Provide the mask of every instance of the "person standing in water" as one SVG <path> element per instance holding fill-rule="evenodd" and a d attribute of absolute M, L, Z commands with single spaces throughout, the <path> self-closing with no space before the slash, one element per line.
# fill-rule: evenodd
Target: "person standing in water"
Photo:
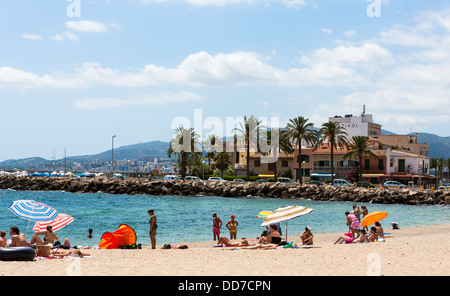
<path fill-rule="evenodd" d="M 149 208 L 148 213 L 150 216 L 151 217 L 149 221 L 149 235 L 151 240 L 152 248 L 152 249 L 156 249 L 156 241 L 157 223 L 157 218 L 155 214 L 154 213 L 154 209 L 150 209 Z"/>
<path fill-rule="evenodd" d="M 226 223 L 226 227 L 229 229 L 230 233 L 230 239 L 236 239 L 237 233 L 238 222 L 235 220 L 235 216 L 233 215 L 231 215 L 231 220 L 230 220 Z"/>

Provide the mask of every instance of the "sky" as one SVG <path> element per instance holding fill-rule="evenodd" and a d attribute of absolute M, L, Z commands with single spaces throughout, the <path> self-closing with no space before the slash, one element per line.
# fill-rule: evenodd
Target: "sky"
<path fill-rule="evenodd" d="M 38 157 L 59 159 L 68 156 L 95 154 L 111 149 L 113 134 L 115 147 L 158 140 L 169 142 L 180 120 L 200 127 L 202 137 L 219 127 L 207 125 L 210 118 L 222 122 L 224 135 L 231 132 L 226 120 L 250 116 L 266 118 L 284 127 L 290 118 L 303 116 L 318 127 L 335 115 L 360 115 L 365 104 L 366 110 L 383 129 L 399 134 L 426 132 L 450 137 L 450 5 L 447 0 L 194 0 L 1 0 L 0 5 L 0 160 Z"/>

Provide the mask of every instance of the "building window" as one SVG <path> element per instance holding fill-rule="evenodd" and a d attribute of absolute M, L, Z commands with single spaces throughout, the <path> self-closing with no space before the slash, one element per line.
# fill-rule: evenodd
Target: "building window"
<path fill-rule="evenodd" d="M 255 168 L 256 167 L 260 167 L 261 163 L 260 165 L 260 160 L 255 160 L 254 163 Z"/>
<path fill-rule="evenodd" d="M 268 171 L 274 171 L 275 165 L 275 163 L 268 163 Z"/>
<path fill-rule="evenodd" d="M 378 162 L 378 170 L 384 170 L 384 161 L 383 159 L 379 159 Z"/>
<path fill-rule="evenodd" d="M 370 159 L 365 159 L 365 170 L 370 170 Z"/>
<path fill-rule="evenodd" d="M 308 155 L 301 155 L 301 162 L 309 163 L 310 161 L 310 156 Z M 300 158 L 298 155 L 297 158 L 297 162 L 298 162 Z"/>
<path fill-rule="evenodd" d="M 288 167 L 288 161 L 284 160 L 283 162 L 282 160 L 282 167 Z"/>
<path fill-rule="evenodd" d="M 314 161 L 314 166 L 319 167 L 325 167 L 330 166 L 331 162 L 329 161 L 316 161 L 315 163 Z"/>

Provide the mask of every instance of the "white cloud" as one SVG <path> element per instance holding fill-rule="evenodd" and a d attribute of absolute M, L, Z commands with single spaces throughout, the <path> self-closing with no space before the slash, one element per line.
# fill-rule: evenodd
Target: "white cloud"
<path fill-rule="evenodd" d="M 43 39 L 42 35 L 36 34 L 22 34 L 22 36 L 20 36 L 24 39 L 33 40 L 41 40 Z"/>
<path fill-rule="evenodd" d="M 356 35 L 356 31 L 352 29 L 353 30 L 348 30 L 344 32 L 344 35 L 348 37 L 351 37 Z"/>
<path fill-rule="evenodd" d="M 58 34 L 54 36 L 53 36 L 49 38 L 55 41 L 62 41 L 69 40 L 74 41 L 74 42 L 78 40 L 78 37 L 74 34 L 71 32 L 70 32 L 67 31 L 62 34 Z"/>
<path fill-rule="evenodd" d="M 108 27 L 104 24 L 99 22 L 85 20 L 82 20 L 78 21 L 67 21 L 65 24 L 67 29 L 73 30 L 87 32 L 106 32 L 108 31 Z"/>
<path fill-rule="evenodd" d="M 322 48 L 300 58 L 303 67 L 287 69 L 278 68 L 268 64 L 267 57 L 263 57 L 253 52 L 220 53 L 213 56 L 205 51 L 188 55 L 177 67 L 169 68 L 152 64 L 147 65 L 142 69 L 132 72 L 125 72 L 118 69 L 106 68 L 96 63 L 86 63 L 71 73 L 57 73 L 41 76 L 14 69 L 8 69 L 17 73 L 17 77 L 24 77 L 28 83 L 23 84 L 9 80 L 9 77 L 3 75 L 0 67 L 0 87 L 21 88 L 46 87 L 62 88 L 85 87 L 93 87 L 99 85 L 109 85 L 125 87 L 139 87 L 177 85 L 199 87 L 265 85 L 299 87 L 312 85 L 341 86 L 352 86 L 371 83 L 366 73 L 371 74 L 393 59 L 389 51 L 374 44 L 365 44 L 359 47 L 351 46 L 341 46 L 331 49 Z M 47 78 L 43 84 L 43 77 Z M 364 71 L 360 71 L 361 67 Z"/>
<path fill-rule="evenodd" d="M 331 29 L 322 28 L 321 31 L 327 34 L 332 34 L 333 33 Z"/>
<path fill-rule="evenodd" d="M 108 108 L 114 108 L 130 106 L 151 105 L 159 105 L 175 103 L 180 103 L 194 101 L 199 101 L 203 99 L 203 96 L 190 92 L 183 91 L 178 93 L 164 93 L 150 94 L 136 98 L 127 99 L 111 97 L 109 98 L 86 98 L 82 100 L 75 101 L 73 105 L 77 108 L 88 110 L 94 110 Z"/>

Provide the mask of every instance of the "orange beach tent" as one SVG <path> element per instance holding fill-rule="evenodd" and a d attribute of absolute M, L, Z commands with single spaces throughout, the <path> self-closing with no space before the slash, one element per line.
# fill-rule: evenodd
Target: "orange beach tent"
<path fill-rule="evenodd" d="M 125 224 L 121 224 L 117 230 L 113 232 L 105 232 L 102 236 L 101 240 L 99 244 L 99 249 L 117 249 L 122 246 L 127 246 L 136 243 L 136 234 L 133 228 Z"/>

